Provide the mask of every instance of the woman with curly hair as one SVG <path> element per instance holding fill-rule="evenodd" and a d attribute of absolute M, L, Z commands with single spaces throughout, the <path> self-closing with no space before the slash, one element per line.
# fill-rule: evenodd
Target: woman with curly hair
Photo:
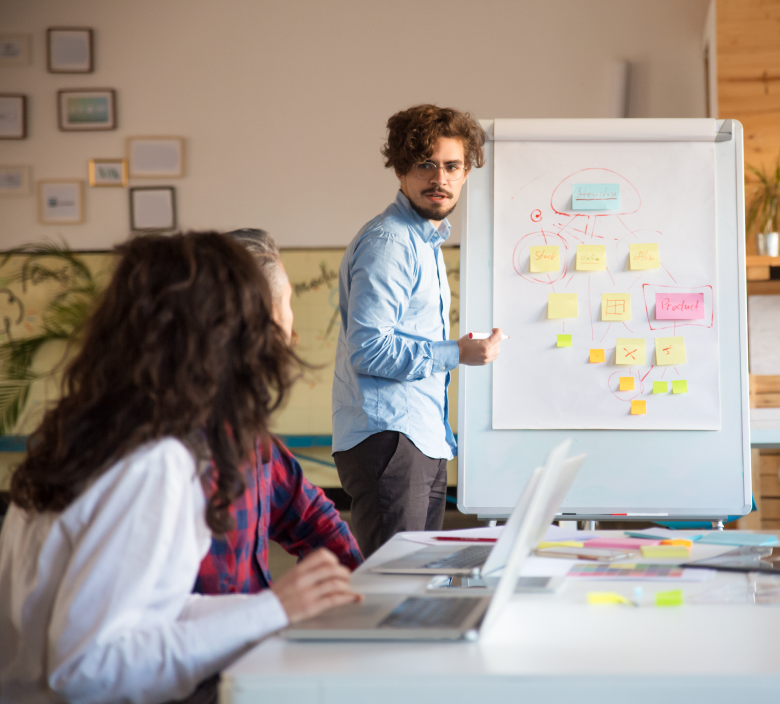
<path fill-rule="evenodd" d="M 349 588 L 349 571 L 324 549 L 310 555 L 263 594 L 204 596 L 190 594 L 201 560 L 210 547 L 210 533 L 230 530 L 229 504 L 244 488 L 240 467 L 259 435 L 267 432 L 269 416 L 288 394 L 296 361 L 283 332 L 273 321 L 269 288 L 251 255 L 240 245 L 216 233 L 139 237 L 119 247 L 121 259 L 100 305 L 89 322 L 82 349 L 66 372 L 62 398 L 29 440 L 27 457 L 13 475 L 9 510 L 0 539 L 0 702 L 158 702 L 185 697 L 260 639 L 287 624 L 359 598 Z M 202 481 L 202 468 L 213 465 L 208 482 Z"/>

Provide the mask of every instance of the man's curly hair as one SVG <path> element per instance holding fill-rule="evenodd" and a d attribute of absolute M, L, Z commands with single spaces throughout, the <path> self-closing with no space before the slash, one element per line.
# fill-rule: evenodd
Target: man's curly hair
<path fill-rule="evenodd" d="M 388 135 L 387 142 L 382 149 L 386 168 L 392 168 L 400 175 L 406 175 L 413 166 L 429 159 L 432 155 L 439 138 L 444 137 L 461 139 L 464 147 L 465 167 L 469 170 L 473 165 L 480 169 L 484 164 L 483 146 L 485 142 L 485 134 L 481 127 L 470 115 L 451 108 L 442 108 L 428 103 L 409 108 L 393 115 L 387 122 Z"/>

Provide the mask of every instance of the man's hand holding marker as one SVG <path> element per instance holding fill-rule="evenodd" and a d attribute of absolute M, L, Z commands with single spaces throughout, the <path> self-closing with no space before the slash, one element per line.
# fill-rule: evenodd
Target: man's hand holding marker
<path fill-rule="evenodd" d="M 500 343 L 502 339 L 507 339 L 500 328 L 493 328 L 492 333 L 486 333 L 472 332 L 465 335 L 458 340 L 459 356 L 459 364 L 478 366 L 491 363 L 496 359 L 500 351 Z"/>

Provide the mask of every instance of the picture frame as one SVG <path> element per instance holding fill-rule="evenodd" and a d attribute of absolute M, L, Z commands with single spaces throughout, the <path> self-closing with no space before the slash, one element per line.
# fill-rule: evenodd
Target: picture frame
<path fill-rule="evenodd" d="M 0 94 L 0 139 L 25 139 L 27 135 L 27 100 L 26 95 L 20 94 Z"/>
<path fill-rule="evenodd" d="M 78 224 L 84 222 L 84 195 L 83 182 L 79 180 L 40 180 L 38 184 L 38 203 L 39 223 L 45 225 L 55 225 Z"/>
<path fill-rule="evenodd" d="M 0 68 L 8 67 L 29 65 L 31 62 L 30 35 L 22 34 L 0 33 Z"/>
<path fill-rule="evenodd" d="M 11 197 L 25 197 L 30 195 L 30 172 L 31 170 L 29 166 L 20 166 L 0 165 L 0 197 L 6 198 Z"/>
<path fill-rule="evenodd" d="M 52 27 L 47 29 L 47 70 L 51 73 L 92 73 L 94 69 L 94 40 L 92 28 L 76 27 Z"/>
<path fill-rule="evenodd" d="M 128 180 L 128 169 L 126 159 L 89 159 L 89 185 L 92 187 L 123 187 L 127 186 Z"/>
<path fill-rule="evenodd" d="M 184 138 L 180 137 L 150 136 L 146 137 L 128 137 L 126 143 L 126 149 L 130 178 L 180 178 L 184 176 L 185 163 Z"/>
<path fill-rule="evenodd" d="M 177 220 L 175 188 L 171 186 L 150 186 L 146 187 L 134 187 L 129 189 L 130 211 L 130 227 L 133 232 L 167 231 L 175 230 L 177 226 Z"/>
<path fill-rule="evenodd" d="M 58 113 L 58 126 L 61 131 L 92 131 L 113 130 L 117 128 L 116 109 L 116 91 L 112 89 L 64 89 L 57 92 Z"/>

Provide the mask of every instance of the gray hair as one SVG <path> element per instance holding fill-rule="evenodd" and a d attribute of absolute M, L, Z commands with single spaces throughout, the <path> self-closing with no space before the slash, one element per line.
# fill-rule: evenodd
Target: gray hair
<path fill-rule="evenodd" d="M 224 233 L 243 246 L 255 257 L 262 272 L 268 282 L 273 301 L 277 302 L 282 295 L 284 289 L 284 285 L 288 280 L 281 261 L 279 250 L 273 238 L 264 230 L 247 228 Z"/>

